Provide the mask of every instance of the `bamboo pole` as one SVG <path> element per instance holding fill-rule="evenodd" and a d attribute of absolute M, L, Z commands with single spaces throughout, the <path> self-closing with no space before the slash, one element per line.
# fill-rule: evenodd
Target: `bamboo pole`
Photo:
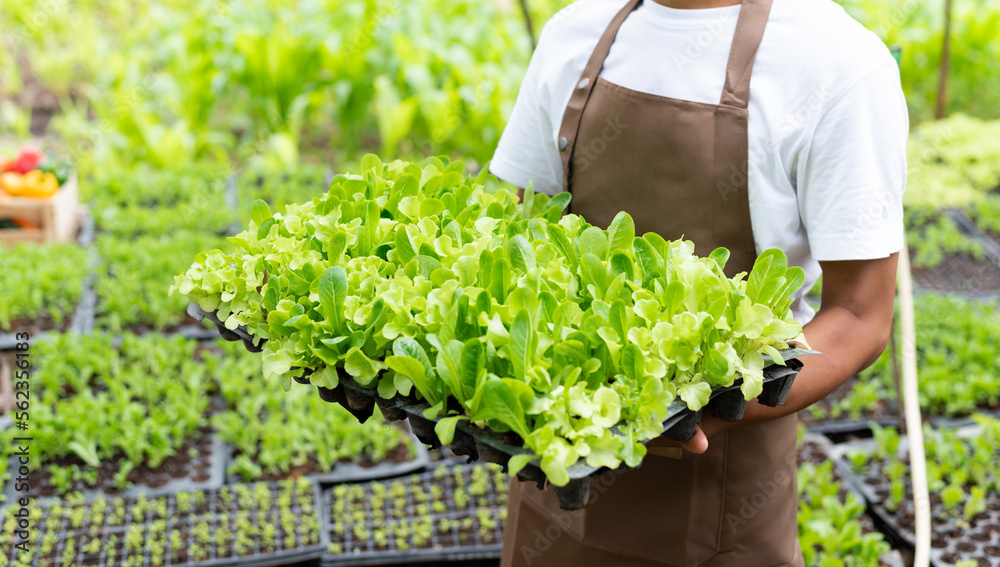
<path fill-rule="evenodd" d="M 929 563 L 929 555 L 931 535 L 930 507 L 918 389 L 916 356 L 914 302 L 908 249 L 904 246 L 899 256 L 897 277 L 898 293 L 900 303 L 901 355 L 903 388 L 902 397 L 905 408 L 905 421 L 908 431 L 910 464 L 914 499 L 916 538 L 916 549 L 914 567 L 927 567 Z"/>

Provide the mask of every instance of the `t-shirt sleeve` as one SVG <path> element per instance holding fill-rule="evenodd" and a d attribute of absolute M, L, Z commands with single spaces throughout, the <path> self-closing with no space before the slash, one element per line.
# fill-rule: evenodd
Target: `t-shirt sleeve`
<path fill-rule="evenodd" d="M 902 200 L 906 178 L 906 147 L 909 125 L 905 100 L 901 88 L 897 65 L 892 63 L 879 66 L 851 87 L 822 114 L 818 121 L 807 150 L 799 160 L 796 179 L 800 215 L 807 232 L 812 256 L 819 261 L 860 260 L 883 258 L 901 250 L 904 244 Z"/>
<path fill-rule="evenodd" d="M 499 178 L 522 188 L 532 181 L 534 191 L 554 195 L 562 191 L 562 167 L 553 129 L 550 110 L 540 79 L 541 70 L 544 65 L 544 54 L 547 48 L 546 35 L 544 30 L 521 86 L 509 119 L 501 137 L 490 165 L 490 171 Z"/>

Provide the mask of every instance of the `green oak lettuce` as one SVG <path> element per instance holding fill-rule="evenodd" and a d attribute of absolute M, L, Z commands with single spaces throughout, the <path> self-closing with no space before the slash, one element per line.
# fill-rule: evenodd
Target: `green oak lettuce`
<path fill-rule="evenodd" d="M 802 270 L 789 267 L 781 251 L 765 250 L 750 273 L 728 278 L 722 272 L 729 253 L 721 248 L 706 258 L 695 257 L 691 241 L 667 241 L 653 233 L 637 236 L 631 217 L 621 212 L 605 231 L 577 216 L 561 214 L 570 200 L 566 193 L 550 198 L 527 189 L 523 202 L 485 173 L 474 179 L 463 176 L 463 164 L 433 157 L 418 165 L 399 161 L 387 164 L 367 155 L 358 174 L 336 176 L 327 194 L 273 213 L 262 201 L 253 203 L 248 229 L 231 239 L 240 249 L 231 255 L 215 250 L 201 254 L 172 288 L 216 314 L 231 328 L 242 327 L 264 340 L 263 373 L 286 386 L 309 368 L 313 384 L 334 388 L 339 381 L 338 369 L 387 398 L 401 393 L 429 403 L 428 417 L 442 417 L 437 434 L 450 439 L 459 420 L 519 436 L 555 485 L 567 483 L 567 468 L 582 460 L 592 466 L 638 465 L 646 452 L 641 442 L 660 435 L 669 404 L 679 399 L 696 411 L 707 403 L 713 388 L 731 386 L 739 377 L 747 400 L 761 393 L 765 353 L 781 364 L 780 351 L 802 332 L 790 315 L 790 298 L 803 284 Z M 520 457 L 511 464 L 514 472 L 528 461 Z"/>

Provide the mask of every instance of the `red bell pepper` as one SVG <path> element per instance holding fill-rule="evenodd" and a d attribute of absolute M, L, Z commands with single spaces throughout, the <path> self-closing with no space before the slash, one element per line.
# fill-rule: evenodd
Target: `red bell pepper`
<path fill-rule="evenodd" d="M 37 168 L 46 156 L 39 150 L 32 146 L 26 145 L 21 147 L 17 156 L 14 160 L 3 163 L 0 167 L 0 172 L 13 172 L 25 174 L 32 170 Z"/>

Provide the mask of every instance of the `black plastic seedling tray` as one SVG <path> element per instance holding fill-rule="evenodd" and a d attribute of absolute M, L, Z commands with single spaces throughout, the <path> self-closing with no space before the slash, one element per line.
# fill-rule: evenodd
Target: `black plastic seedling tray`
<path fill-rule="evenodd" d="M 77 238 L 77 243 L 88 249 L 88 262 L 91 269 L 84 282 L 83 290 L 70 318 L 67 322 L 66 330 L 82 333 L 88 333 L 93 326 L 93 316 L 96 297 L 93 286 L 98 261 L 96 250 L 93 245 L 96 229 L 93 216 L 88 212 L 84 216 L 81 228 Z M 16 345 L 25 341 L 17 338 L 18 333 L 26 330 L 30 332 L 30 340 L 35 341 L 53 330 L 49 328 L 30 328 L 38 326 L 30 326 L 25 329 L 12 329 L 8 332 L 0 332 L 0 351 L 12 350 L 16 349 Z"/>
<path fill-rule="evenodd" d="M 177 493 L 144 500 L 130 497 L 107 499 L 101 512 L 96 511 L 93 503 L 69 503 L 65 501 L 40 505 L 33 520 L 30 545 L 33 555 L 24 565 L 43 566 L 125 565 L 127 560 L 145 566 L 182 567 L 275 566 L 316 559 L 327 546 L 320 510 L 320 491 L 317 483 L 301 479 L 305 485 L 284 485 L 280 483 L 257 483 L 231 486 L 209 491 L 190 491 L 189 511 L 183 513 L 178 509 Z M 5 543 L 4 554 L 12 563 L 22 553 L 10 545 L 16 541 L 10 532 L 1 534 Z M 282 514 L 295 520 L 295 533 L 285 535 L 281 528 Z M 260 506 L 257 491 L 261 485 L 268 495 L 269 507 Z M 243 487 L 254 498 L 252 507 L 240 496 L 237 487 Z M 230 533 L 223 546 L 219 543 L 223 528 Z M 282 511 L 279 503 L 285 494 L 290 504 Z M 274 537 L 265 538 L 265 530 L 274 525 Z M 245 537 L 241 545 L 237 545 L 237 535 L 242 528 Z M 43 546 L 48 539 L 52 548 L 46 553 Z M 308 500 L 299 504 L 299 490 Z M 230 491 L 230 499 L 223 498 L 223 490 Z M 96 552 L 86 546 L 92 542 L 96 544 Z M 137 507 L 138 502 L 145 502 L 142 510 Z M 200 503 L 192 497 L 197 494 L 201 497 Z M 204 554 L 195 556 L 197 548 Z"/>
<path fill-rule="evenodd" d="M 412 458 L 403 462 L 387 461 L 382 461 L 369 467 L 364 467 L 359 464 L 350 462 L 337 463 L 333 469 L 327 472 L 311 473 L 303 476 L 313 479 L 323 486 L 342 483 L 355 482 L 361 482 L 396 477 L 424 470 L 431 462 L 428 449 L 418 440 L 411 435 L 414 453 Z M 227 483 L 236 483 L 241 481 L 238 475 L 232 474 L 226 474 Z M 232 458 L 233 451 L 230 447 L 230 457 Z"/>
<path fill-rule="evenodd" d="M 964 559 L 976 561 L 980 567 L 1000 567 L 1000 499 L 995 492 L 987 494 L 987 510 L 972 517 L 968 524 L 962 524 L 962 516 L 952 517 L 947 514 L 938 494 L 931 494 L 932 537 L 931 546 L 931 563 L 937 567 L 952 566 Z M 862 472 L 856 471 L 848 458 L 849 453 L 860 452 L 871 455 L 877 447 L 875 440 L 862 440 L 833 446 L 830 453 L 840 474 L 855 486 L 868 502 L 870 511 L 876 522 L 891 541 L 900 542 L 911 548 L 915 548 L 916 540 L 912 528 L 914 509 L 912 490 L 908 473 L 905 479 L 905 494 L 896 510 L 892 510 L 886 505 L 891 483 L 876 461 L 870 461 L 870 465 Z M 958 435 L 973 437 L 980 431 L 978 426 L 961 429 Z M 903 436 L 898 449 L 904 454 L 908 452 L 908 438 Z M 910 518 L 909 527 L 904 525 L 904 517 Z"/>
<path fill-rule="evenodd" d="M 834 445 L 826 436 L 816 433 L 807 433 L 799 441 L 797 449 L 797 459 L 800 469 L 802 464 L 807 462 L 817 465 L 831 460 L 831 455 Z M 834 467 L 832 481 L 839 482 L 840 490 L 838 497 L 841 501 L 846 501 L 848 494 L 853 494 L 861 503 L 867 503 L 867 498 L 855 485 L 853 481 L 844 478 L 839 468 Z M 866 534 L 874 532 L 883 532 L 881 519 L 874 515 L 869 505 L 865 515 L 860 518 L 862 534 Z M 879 565 L 886 567 L 904 567 L 904 562 L 898 551 L 892 551 L 880 558 Z M 891 544 L 903 546 L 907 544 L 890 536 L 886 540 Z M 813 506 L 818 506 L 822 503 L 808 501 L 807 494 L 800 495 L 803 503 L 807 503 Z"/>
<path fill-rule="evenodd" d="M 324 492 L 325 528 L 328 532 L 331 545 L 320 561 L 322 566 L 347 566 L 433 563 L 479 559 L 495 559 L 500 556 L 502 532 L 506 514 L 507 496 L 506 476 L 494 466 L 479 463 L 442 465 L 431 471 L 394 480 L 338 487 Z M 398 527 L 404 528 L 405 537 L 391 535 Z M 416 532 L 422 528 L 426 531 L 424 537 L 418 540 Z M 460 506 L 457 496 L 466 498 Z M 379 542 L 377 532 L 382 532 L 383 540 Z"/>
<path fill-rule="evenodd" d="M 384 417 L 389 420 L 409 419 L 412 430 L 419 440 L 433 449 L 441 445 L 434 430 L 435 421 L 423 417 L 428 404 L 398 396 L 390 400 L 379 397 L 376 389 L 359 386 L 347 373 L 341 372 L 338 387 L 333 389 L 318 387 L 319 395 L 326 401 L 339 403 L 362 422 L 372 416 L 376 403 Z M 528 452 L 508 435 L 478 428 L 463 422 L 457 425 L 454 439 L 450 446 L 451 451 L 456 454 L 501 465 L 505 469 L 511 456 Z M 803 349 L 792 349 L 784 352 L 787 359 L 784 366 L 775 364 L 765 355 L 764 388 L 757 401 L 770 407 L 784 403 L 795 377 L 802 367 L 798 357 L 819 353 Z M 567 469 L 570 480 L 566 486 L 554 488 L 560 505 L 564 510 L 581 509 L 589 499 L 590 477 L 608 469 L 592 467 L 580 462 Z M 671 440 L 684 441 L 692 437 L 702 411 L 690 411 L 683 401 L 675 401 L 668 409 L 668 416 L 663 423 L 663 434 Z M 711 394 L 708 408 L 721 418 L 735 421 L 742 418 L 746 403 L 740 390 L 740 380 L 733 386 L 715 389 Z M 260 352 L 263 341 L 252 336 L 244 328 L 228 329 L 213 313 L 205 312 L 195 302 L 188 306 L 188 313 L 198 320 L 208 319 L 217 325 L 223 338 L 232 341 L 240 340 L 251 352 Z M 519 480 L 536 482 L 540 488 L 545 486 L 546 478 L 536 457 L 517 474 Z M 310 383 L 307 376 L 296 380 L 304 385 Z"/>
<path fill-rule="evenodd" d="M 98 488 L 77 490 L 86 501 L 91 501 L 100 496 L 111 498 L 116 496 L 129 497 L 136 497 L 141 494 L 150 498 L 182 491 L 206 490 L 221 487 L 225 481 L 227 461 L 229 450 L 228 445 L 212 433 L 210 450 L 188 465 L 187 475 L 177 478 L 171 478 L 164 484 L 154 487 L 141 484 L 134 484 L 119 493 L 106 493 Z M 4 486 L 5 502 L 11 503 L 23 495 L 15 491 L 16 481 L 13 474 Z M 61 497 L 55 496 L 32 496 L 32 499 L 42 503 L 58 501 Z M 18 464 L 14 455 L 9 458 L 9 471 L 16 472 Z M 191 477 L 195 473 L 208 476 L 203 480 L 195 480 Z"/>

